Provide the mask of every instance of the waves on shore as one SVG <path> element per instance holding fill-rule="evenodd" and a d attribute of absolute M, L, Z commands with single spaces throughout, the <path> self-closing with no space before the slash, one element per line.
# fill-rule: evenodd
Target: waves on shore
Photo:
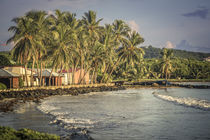
<path fill-rule="evenodd" d="M 82 130 L 90 128 L 92 128 L 95 122 L 91 121 L 90 119 L 80 118 L 69 118 L 71 117 L 70 112 L 66 112 L 61 108 L 48 102 L 48 100 L 45 101 L 44 100 L 40 106 L 38 106 L 38 109 L 43 112 L 52 116 L 53 116 L 53 121 L 52 119 L 51 124 L 55 124 L 58 125 L 63 128 L 69 131 Z"/>
<path fill-rule="evenodd" d="M 203 100 L 195 98 L 187 97 L 188 98 L 180 97 L 175 97 L 167 95 L 164 95 L 154 92 L 153 95 L 158 98 L 171 102 L 181 105 L 187 106 L 189 107 L 198 108 L 204 110 L 210 110 L 210 102 L 206 100 Z"/>

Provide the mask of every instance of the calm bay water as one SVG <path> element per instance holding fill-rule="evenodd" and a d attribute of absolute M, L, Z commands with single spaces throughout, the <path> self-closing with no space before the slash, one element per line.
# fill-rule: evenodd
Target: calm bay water
<path fill-rule="evenodd" d="M 56 96 L 45 99 L 38 108 L 43 112 L 54 116 L 51 123 L 58 125 L 67 131 L 76 130 L 86 129 L 90 131 L 90 135 L 95 139 L 114 139 L 119 140 L 123 139 L 127 140 L 132 139 L 132 140 L 136 139 L 210 139 L 210 89 L 197 89 L 175 88 L 169 88 L 167 89 L 132 89 L 110 92 L 92 93 L 84 95 L 74 96 Z"/>

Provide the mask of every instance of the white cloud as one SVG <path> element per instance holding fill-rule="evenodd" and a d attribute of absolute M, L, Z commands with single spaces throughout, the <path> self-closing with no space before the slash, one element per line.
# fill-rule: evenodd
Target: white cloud
<path fill-rule="evenodd" d="M 171 43 L 173 42 L 167 41 L 165 45 L 165 48 L 170 48 L 171 49 L 177 47 Z"/>
<path fill-rule="evenodd" d="M 48 15 L 53 15 L 55 13 L 51 10 L 50 10 L 48 11 L 47 12 Z"/>
<path fill-rule="evenodd" d="M 138 32 L 139 30 L 139 25 L 133 20 L 129 21 L 128 20 L 128 25 L 129 25 L 131 29 Z"/>

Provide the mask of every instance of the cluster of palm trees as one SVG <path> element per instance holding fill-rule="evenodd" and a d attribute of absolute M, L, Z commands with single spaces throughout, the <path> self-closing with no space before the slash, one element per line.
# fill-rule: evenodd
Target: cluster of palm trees
<path fill-rule="evenodd" d="M 73 70 L 72 82 L 74 85 L 74 74 L 77 68 L 81 69 L 79 79 L 79 83 L 83 84 L 86 73 L 90 73 L 91 77 L 91 83 L 102 82 L 100 83 L 109 82 L 112 78 L 114 73 L 118 67 L 122 63 L 128 67 L 134 67 L 135 63 L 140 61 L 143 57 L 144 51 L 137 46 L 145 41 L 136 31 L 131 31 L 130 27 L 122 20 L 116 20 L 111 24 L 107 24 L 103 26 L 99 25 L 102 19 L 97 19 L 96 12 L 90 10 L 84 14 L 81 19 L 76 19 L 76 14 L 69 12 L 61 12 L 60 10 L 56 10 L 53 14 L 49 15 L 44 11 L 29 11 L 24 16 L 15 18 L 12 21 L 16 24 L 7 29 L 15 34 L 6 42 L 9 43 L 14 42 L 14 48 L 12 49 L 12 53 L 16 61 L 25 66 L 26 74 L 30 64 L 32 71 L 37 68 L 40 86 L 42 83 L 42 72 L 44 68 L 49 67 L 52 69 L 50 79 L 53 71 L 72 68 Z M 29 79 L 25 75 L 26 79 L 26 83 L 28 84 Z M 33 79 L 33 75 L 31 75 L 31 82 Z"/>

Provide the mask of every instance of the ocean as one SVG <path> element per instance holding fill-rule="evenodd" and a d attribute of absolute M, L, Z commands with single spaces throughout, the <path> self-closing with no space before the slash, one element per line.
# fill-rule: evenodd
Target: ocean
<path fill-rule="evenodd" d="M 0 125 L 7 125 L 16 128 L 26 127 L 45 132 L 61 134 L 75 132 L 81 132 L 84 130 L 88 131 L 91 137 L 97 140 L 128 140 L 151 139 L 183 139 L 187 140 L 198 139 L 210 139 L 210 89 L 199 89 L 177 88 L 165 88 L 161 89 L 155 88 L 142 88 L 140 89 L 131 89 L 108 92 L 102 92 L 92 93 L 75 96 L 54 96 L 46 98 L 38 105 L 27 105 L 24 110 L 11 114 L 1 114 Z"/>

